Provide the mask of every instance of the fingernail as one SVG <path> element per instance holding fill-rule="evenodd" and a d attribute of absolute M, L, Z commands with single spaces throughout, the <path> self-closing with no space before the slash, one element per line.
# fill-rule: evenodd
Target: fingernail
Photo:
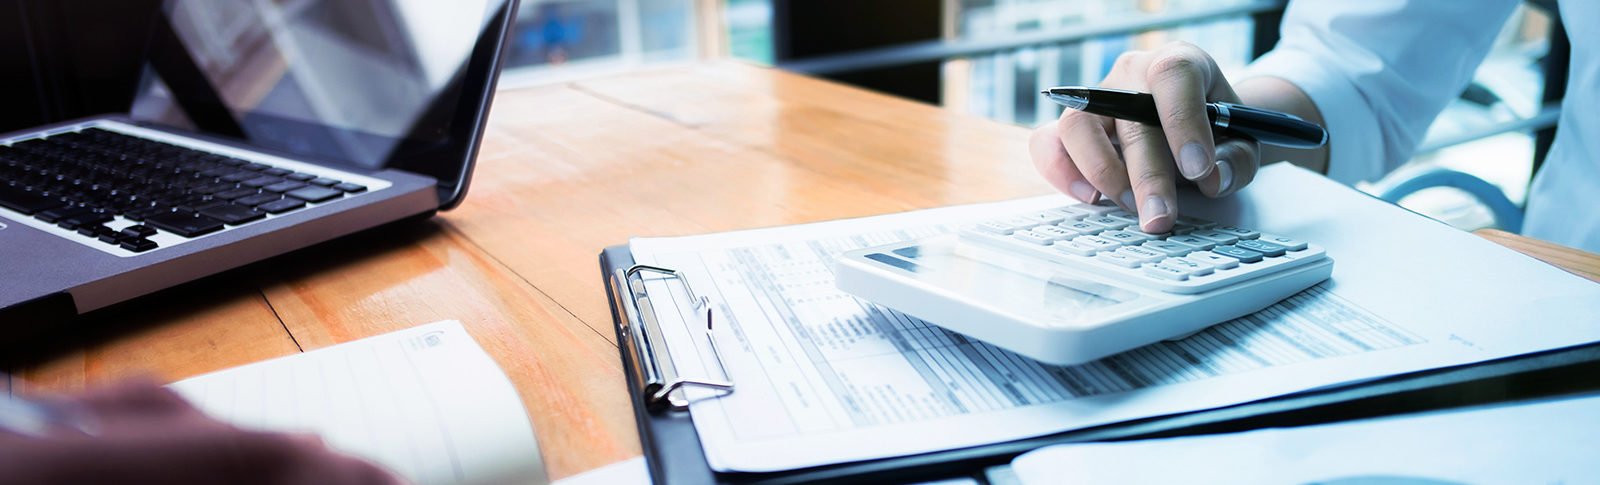
<path fill-rule="evenodd" d="M 1217 193 L 1219 195 L 1226 194 L 1231 187 L 1233 180 L 1233 174 L 1231 165 L 1222 160 L 1218 160 L 1213 163 L 1218 171 L 1219 183 Z"/>
<path fill-rule="evenodd" d="M 1095 190 L 1091 185 L 1084 181 L 1074 181 L 1069 186 L 1069 191 L 1072 196 L 1082 202 L 1087 203 L 1093 203 L 1095 198 Z"/>
<path fill-rule="evenodd" d="M 1207 163 L 1210 158 L 1198 143 L 1192 142 L 1185 145 L 1180 149 L 1179 157 L 1179 167 L 1185 177 L 1192 180 L 1197 180 L 1209 174 L 1210 168 Z"/>
<path fill-rule="evenodd" d="M 1153 223 L 1162 219 L 1171 217 L 1170 210 L 1168 205 L 1162 197 L 1152 195 L 1146 199 L 1146 203 L 1139 213 L 1143 221 L 1141 227 L 1150 229 Z"/>
<path fill-rule="evenodd" d="M 1124 209 L 1133 212 L 1137 212 L 1137 207 L 1132 190 L 1123 192 L 1119 198 L 1119 200 Z"/>

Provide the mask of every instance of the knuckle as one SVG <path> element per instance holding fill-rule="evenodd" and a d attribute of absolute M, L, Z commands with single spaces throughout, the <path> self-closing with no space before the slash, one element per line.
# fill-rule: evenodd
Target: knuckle
<path fill-rule="evenodd" d="M 1164 55 L 1151 62 L 1146 73 L 1151 78 L 1158 79 L 1185 76 L 1195 76 L 1202 71 L 1199 61 L 1187 55 Z"/>

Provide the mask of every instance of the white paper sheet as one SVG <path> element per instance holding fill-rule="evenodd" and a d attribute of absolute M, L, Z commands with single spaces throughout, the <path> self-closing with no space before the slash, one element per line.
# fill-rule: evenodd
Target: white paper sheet
<path fill-rule="evenodd" d="M 1567 484 L 1600 483 L 1600 397 L 1590 397 L 1297 428 L 1271 429 L 1232 434 L 1156 440 L 1052 446 L 1024 454 L 1012 462 L 1012 469 L 1026 485 L 1128 483 L 1236 484 L 1349 483 L 1432 485 L 1524 483 Z"/>
<path fill-rule="evenodd" d="M 545 483 L 546 477 L 528 416 L 508 378 L 456 321 L 443 321 L 173 382 L 170 387 L 214 417 L 244 427 L 268 430 L 308 432 L 318 434 L 330 448 L 373 461 L 416 484 L 464 484 Z"/>
<path fill-rule="evenodd" d="M 1183 213 L 1308 240 L 1324 246 L 1335 262 L 1333 279 L 1266 311 L 1213 328 L 1177 343 L 1161 343 L 1083 366 L 1047 367 L 843 294 L 833 287 L 832 258 L 845 250 L 931 234 L 968 221 L 1071 203 L 1062 195 L 797 226 L 678 238 L 634 239 L 630 245 L 636 262 L 682 270 L 698 292 L 711 298 L 719 322 L 717 342 L 737 390 L 715 400 L 698 394 L 690 410 L 712 468 L 724 471 L 771 471 L 972 446 L 1139 418 L 1221 407 L 1335 384 L 1591 342 L 1600 337 L 1600 286 L 1472 235 L 1426 219 L 1287 164 L 1266 167 L 1248 189 L 1218 202 L 1187 193 L 1181 205 Z M 646 283 L 677 367 L 683 375 L 718 378 L 700 322 L 678 283 L 656 278 Z"/>

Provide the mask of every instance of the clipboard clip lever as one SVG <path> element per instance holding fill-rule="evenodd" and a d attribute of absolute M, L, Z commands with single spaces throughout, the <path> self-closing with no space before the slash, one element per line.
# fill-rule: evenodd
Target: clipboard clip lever
<path fill-rule="evenodd" d="M 679 376 L 673 363 L 643 279 L 640 273 L 655 273 L 680 281 L 694 306 L 696 312 L 705 316 L 705 335 L 717 368 L 725 380 L 729 376 L 716 342 L 713 326 L 713 309 L 709 299 L 695 293 L 688 280 L 678 270 L 641 264 L 617 271 L 614 277 L 627 300 L 622 306 L 627 318 L 624 323 L 625 337 L 620 344 L 628 346 L 637 379 L 634 383 L 647 408 L 653 411 L 665 409 L 681 410 L 687 408 L 688 402 L 679 391 L 686 388 L 702 388 L 715 390 L 725 394 L 733 391 L 734 384 L 728 381 Z"/>

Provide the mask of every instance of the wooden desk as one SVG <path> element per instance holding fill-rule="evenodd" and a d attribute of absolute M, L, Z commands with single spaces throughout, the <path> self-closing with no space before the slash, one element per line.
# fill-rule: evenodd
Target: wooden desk
<path fill-rule="evenodd" d="M 140 300 L 94 320 L 109 328 L 92 330 L 43 363 L 15 371 L 14 392 L 69 391 L 139 373 L 172 380 L 444 319 L 459 319 L 519 387 L 554 479 L 641 454 L 596 256 L 603 247 L 626 242 L 630 236 L 670 236 L 799 223 L 1045 194 L 1051 190 L 1034 172 L 1025 149 L 1028 130 L 810 78 L 736 63 L 715 63 L 631 74 L 570 84 L 500 92 L 469 195 L 462 207 L 424 222 L 381 228 Z M 1501 232 L 1485 237 L 1598 279 L 1600 256 L 1548 246 Z"/>

